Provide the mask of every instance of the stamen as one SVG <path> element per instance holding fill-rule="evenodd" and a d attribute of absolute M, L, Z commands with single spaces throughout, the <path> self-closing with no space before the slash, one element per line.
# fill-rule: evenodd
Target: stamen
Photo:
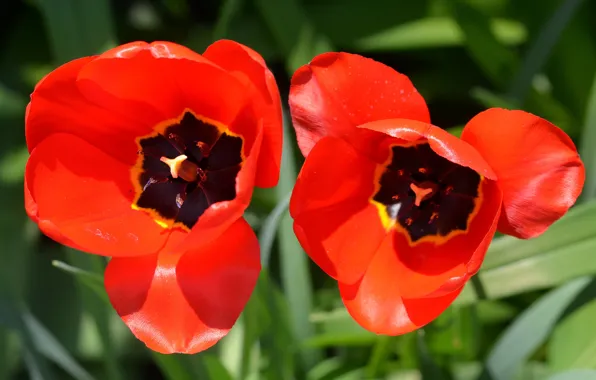
<path fill-rule="evenodd" d="M 160 160 L 170 167 L 170 173 L 173 178 L 177 178 L 179 177 L 188 182 L 193 182 L 197 180 L 198 174 L 198 166 L 188 160 L 186 155 L 180 155 L 175 158 L 171 159 L 162 156 Z"/>
<path fill-rule="evenodd" d="M 414 183 L 410 184 L 410 188 L 415 194 L 415 204 L 418 208 L 422 201 L 430 197 L 434 192 L 436 188 L 435 184 L 425 182 L 420 185 L 420 187 L 415 184 Z"/>
<path fill-rule="evenodd" d="M 200 150 L 202 154 L 204 157 L 208 157 L 210 153 L 211 147 L 207 144 L 201 141 L 200 141 L 196 143 L 196 145 Z"/>

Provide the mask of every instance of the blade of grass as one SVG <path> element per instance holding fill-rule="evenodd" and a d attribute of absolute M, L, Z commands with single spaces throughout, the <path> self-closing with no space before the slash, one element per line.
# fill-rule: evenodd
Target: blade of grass
<path fill-rule="evenodd" d="M 160 369 L 166 380 L 192 380 L 200 378 L 197 372 L 190 361 L 191 356 L 169 355 L 160 354 L 156 352 L 152 352 L 152 357 L 154 362 Z"/>
<path fill-rule="evenodd" d="M 480 379 L 507 380 L 513 378 L 516 371 L 547 338 L 557 322 L 562 316 L 566 310 L 574 301 L 591 283 L 591 278 L 579 278 L 547 293 L 523 312 L 516 319 L 501 335 L 491 350 L 486 361 L 486 367 Z"/>
<path fill-rule="evenodd" d="M 24 325 L 31 337 L 37 350 L 43 355 L 58 365 L 68 373 L 75 379 L 80 380 L 93 380 L 93 377 L 82 367 L 75 360 L 61 344 L 33 315 L 26 311 L 21 314 Z"/>
<path fill-rule="evenodd" d="M 514 68 L 517 66 L 517 56 L 508 48 L 501 43 L 495 36 L 493 32 L 489 27 L 490 23 L 490 18 L 467 3 L 460 0 L 452 2 L 452 12 L 464 35 L 465 41 L 465 45 L 469 53 L 486 75 L 493 83 L 497 88 L 504 88 L 508 80 L 512 77 Z"/>
<path fill-rule="evenodd" d="M 199 374 L 198 379 L 206 379 L 229 380 L 233 380 L 234 378 L 226 369 L 219 359 L 214 355 L 204 354 L 200 354 L 195 357 L 195 359 L 198 359 L 198 372 Z"/>
<path fill-rule="evenodd" d="M 596 368 L 596 329 L 592 323 L 596 318 L 596 300 L 594 300 L 572 313 L 559 323 L 553 333 L 548 345 L 548 356 L 550 368 L 556 371 L 570 370 L 576 368 Z"/>
<path fill-rule="evenodd" d="M 230 24 L 232 20 L 242 6 L 243 0 L 225 0 L 221 6 L 219 16 L 216 24 L 213 30 L 213 40 L 218 40 L 224 38 L 228 35 L 229 29 Z"/>
<path fill-rule="evenodd" d="M 233 328 L 218 345 L 219 353 L 219 358 L 226 369 L 235 379 L 240 379 L 244 378 L 245 372 L 247 365 L 245 362 L 249 359 L 244 356 L 244 339 L 247 335 L 245 329 L 244 317 L 246 313 L 243 313 L 236 322 Z"/>
<path fill-rule="evenodd" d="M 464 44 L 464 36 L 458 25 L 453 19 L 445 17 L 427 17 L 429 18 L 416 19 L 402 24 L 398 24 L 392 27 L 368 36 L 357 39 L 352 42 L 355 48 L 370 52 L 381 51 L 395 51 L 436 48 L 451 46 L 460 46 Z M 500 43 L 507 45 L 518 45 L 524 42 L 526 38 L 526 31 L 523 24 L 509 20 L 497 19 L 490 23 L 490 29 Z"/>
<path fill-rule="evenodd" d="M 395 337 L 387 336 L 378 336 L 372 350 L 366 369 L 366 377 L 372 379 L 377 378 L 381 375 L 382 371 L 382 366 L 386 363 L 387 359 L 390 354 L 392 349 L 396 342 Z"/>
<path fill-rule="evenodd" d="M 275 238 L 282 216 L 288 211 L 291 196 L 291 192 L 279 201 L 275 207 L 266 218 L 263 223 L 259 235 L 259 241 L 261 249 L 261 260 L 263 268 L 267 268 L 269 264 L 269 260 L 271 255 Z"/>
<path fill-rule="evenodd" d="M 593 229 L 586 226 L 593 226 L 596 221 L 596 201 L 592 201 L 574 207 L 564 216 L 550 227 L 546 232 L 538 237 L 527 240 L 522 240 L 507 236 L 498 238 L 493 241 L 487 253 L 482 269 L 487 270 L 515 262 L 523 259 L 542 254 L 549 250 L 567 247 L 571 244 L 585 240 L 593 237 Z"/>
<path fill-rule="evenodd" d="M 279 247 L 282 285 L 288 301 L 293 334 L 295 339 L 302 341 L 308 339 L 314 335 L 314 330 L 309 320 L 309 314 L 312 309 L 312 285 L 310 276 L 308 258 L 302 249 L 293 232 L 293 221 L 288 213 L 281 217 L 279 228 Z M 297 175 L 297 170 L 294 158 L 294 147 L 290 127 L 289 118 L 285 114 L 284 129 L 283 150 L 279 184 L 276 189 L 279 202 L 292 191 Z M 303 365 L 307 368 L 312 368 L 318 361 L 320 355 L 317 349 L 307 349 L 302 352 Z"/>
<path fill-rule="evenodd" d="M 119 364 L 116 356 L 114 339 L 113 339 L 110 328 L 110 317 L 115 314 L 111 306 L 103 285 L 102 275 L 105 269 L 106 262 L 104 257 L 93 255 L 86 255 L 69 248 L 66 248 L 68 260 L 77 265 L 78 272 L 72 274 L 79 280 L 79 286 L 84 307 L 89 311 L 98 330 L 104 354 L 104 364 L 107 378 L 111 380 L 119 380 L 125 378 L 123 371 Z"/>
<path fill-rule="evenodd" d="M 583 201 L 596 196 L 596 149 L 594 149 L 594 144 L 596 144 L 596 75 L 595 73 L 585 113 L 583 130 L 580 147 L 580 156 L 581 156 L 586 168 L 586 180 L 581 198 Z"/>
<path fill-rule="evenodd" d="M 78 57 L 96 54 L 110 47 L 115 41 L 109 0 L 98 0 L 82 2 L 77 0 L 64 0 L 60 1 L 46 0 L 39 0 L 39 6 L 46 23 L 55 60 L 60 64 Z"/>
<path fill-rule="evenodd" d="M 262 353 L 268 360 L 269 365 L 264 372 L 268 375 L 263 377 L 278 380 L 295 380 L 295 351 L 298 347 L 295 341 L 293 329 L 293 322 L 290 315 L 288 300 L 275 283 L 271 280 L 267 269 L 262 269 L 255 293 L 257 296 L 252 299 L 249 306 L 252 310 L 251 318 L 258 318 L 260 330 L 259 341 Z"/>
<path fill-rule="evenodd" d="M 110 305 L 110 303 L 106 293 L 103 287 L 103 278 L 95 273 L 90 272 L 73 266 L 61 261 L 57 260 L 53 260 L 52 265 L 57 268 L 73 275 L 82 283 L 90 289 L 101 299 L 106 302 L 106 304 Z"/>
<path fill-rule="evenodd" d="M 547 380 L 596 380 L 596 371 L 587 369 L 574 369 L 576 370 L 571 370 L 563 372 L 557 373 L 547 378 Z"/>
<path fill-rule="evenodd" d="M 46 364 L 42 361 L 37 352 L 28 345 L 23 348 L 23 358 L 28 372 L 31 380 L 51 380 L 55 378 L 49 371 Z"/>
<path fill-rule="evenodd" d="M 552 17 L 545 24 L 542 28 L 539 34 L 532 44 L 523 61 L 519 70 L 513 80 L 508 95 L 514 101 L 519 104 L 523 103 L 530 89 L 535 75 L 541 70 L 564 29 L 583 1 L 584 0 L 566 0 L 554 11 Z"/>
<path fill-rule="evenodd" d="M 596 200 L 577 205 L 542 235 L 534 239 L 522 240 L 507 236 L 495 239 L 488 251 L 481 270 L 475 277 L 474 281 L 479 281 L 488 299 L 498 299 L 528 291 L 553 287 L 575 278 L 596 273 L 596 263 L 593 259 L 593 253 L 596 248 L 596 238 L 592 226 L 596 225 Z M 332 312 L 313 314 L 313 323 L 322 328 L 326 323 L 337 324 L 345 320 L 351 320 L 348 314 L 343 308 Z M 476 302 L 481 298 L 469 281 L 461 295 L 456 299 L 455 304 L 464 305 Z"/>
<path fill-rule="evenodd" d="M 15 331 L 22 344 L 22 354 L 25 365 L 30 378 L 36 380 L 53 380 L 55 377 L 50 369 L 46 360 L 37 349 L 37 344 L 29 329 L 26 326 L 22 317 L 22 312 L 15 302 L 4 298 L 0 298 L 0 326 Z"/>
<path fill-rule="evenodd" d="M 416 346 L 418 359 L 420 363 L 420 371 L 422 380 L 446 380 L 445 376 L 442 369 L 438 366 L 432 357 L 427 346 L 425 339 L 425 333 L 423 329 L 416 331 L 417 338 L 417 342 Z"/>
<path fill-rule="evenodd" d="M 570 210 L 563 218 L 553 225 L 542 235 L 534 239 L 522 240 L 506 236 L 494 240 L 488 251 L 481 270 L 476 276 L 481 283 L 488 299 L 496 299 L 532 290 L 555 286 L 575 277 L 596 273 L 596 263 L 591 258 L 596 245 L 596 238 L 591 227 L 596 223 L 596 200 L 576 206 Z M 474 302 L 479 297 L 474 291 L 469 283 L 455 303 L 463 304 Z"/>
<path fill-rule="evenodd" d="M 320 53 L 333 50 L 330 42 L 327 37 L 319 33 L 313 24 L 308 18 L 300 3 L 296 0 L 288 0 L 284 1 L 272 0 L 257 0 L 256 5 L 258 10 L 274 36 L 279 47 L 287 58 L 286 63 L 287 69 L 290 74 L 302 65 L 306 64 L 316 55 Z"/>

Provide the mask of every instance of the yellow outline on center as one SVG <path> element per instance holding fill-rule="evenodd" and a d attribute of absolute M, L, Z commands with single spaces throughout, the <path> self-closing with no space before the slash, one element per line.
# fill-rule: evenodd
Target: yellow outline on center
<path fill-rule="evenodd" d="M 244 152 L 245 141 L 243 136 L 233 132 L 224 124 L 209 118 L 197 114 L 189 108 L 185 108 L 179 117 L 165 120 L 159 123 L 153 128 L 153 132 L 147 135 L 137 137 L 135 140 L 139 154 L 134 166 L 131 169 L 131 180 L 135 193 L 131 206 L 132 210 L 143 211 L 149 214 L 158 225 L 165 229 L 168 228 L 180 227 L 186 231 L 191 231 L 184 223 L 175 222 L 175 219 L 167 219 L 160 215 L 156 209 L 139 207 L 137 203 L 143 191 L 140 185 L 140 177 L 142 173 L 143 158 L 141 141 L 145 139 L 157 136 L 163 133 L 167 128 L 180 123 L 187 112 L 191 113 L 196 119 L 213 126 L 216 127 L 219 132 L 218 136 L 214 143 L 218 141 L 220 137 L 224 134 L 234 137 L 239 137 L 242 141 L 242 146 L 240 151 L 241 163 L 241 167 L 244 163 L 246 158 Z"/>
<path fill-rule="evenodd" d="M 480 178 L 477 190 L 478 194 L 474 201 L 474 208 L 467 218 L 467 230 L 461 230 L 457 229 L 444 236 L 438 235 L 427 235 L 413 242 L 409 233 L 398 221 L 391 218 L 388 213 L 385 205 L 373 199 L 380 189 L 380 180 L 387 167 L 391 164 L 393 157 L 393 147 L 409 147 L 427 143 L 427 140 L 410 142 L 403 144 L 393 144 L 389 146 L 390 152 L 388 159 L 383 164 L 378 164 L 375 170 L 374 183 L 374 191 L 368 201 L 377 207 L 381 221 L 387 232 L 393 229 L 406 237 L 409 246 L 413 247 L 423 243 L 435 243 L 435 245 L 443 244 L 455 236 L 467 233 L 472 221 L 478 213 L 483 200 L 483 194 L 482 187 L 485 177 L 479 174 Z"/>

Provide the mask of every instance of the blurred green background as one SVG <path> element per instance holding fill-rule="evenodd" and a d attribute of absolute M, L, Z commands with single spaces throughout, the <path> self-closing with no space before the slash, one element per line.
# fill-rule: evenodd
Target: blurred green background
<path fill-rule="evenodd" d="M 67 0 L 9 0 L 0 5 L 0 379 L 148 379 L 188 380 L 193 379 L 305 379 L 502 380 L 515 379 L 596 380 L 596 249 L 596 127 L 596 0 L 583 0 Z M 368 55 L 408 75 L 428 102 L 434 123 L 457 134 L 464 123 L 480 110 L 494 106 L 523 109 L 549 119 L 570 134 L 579 147 L 587 169 L 587 181 L 582 199 L 574 209 L 540 238 L 524 241 L 497 236 L 480 273 L 442 317 L 418 332 L 398 337 L 375 336 L 356 325 L 343 309 L 335 284 L 305 256 L 292 233 L 286 202 L 301 161 L 288 123 L 281 180 L 278 188 L 257 191 L 246 217 L 260 234 L 264 270 L 249 304 L 231 333 L 211 350 L 195 356 L 161 355 L 150 352 L 132 336 L 108 304 L 101 280 L 105 259 L 69 250 L 42 236 L 23 210 L 23 172 L 27 157 L 23 126 L 24 111 L 34 84 L 56 66 L 74 58 L 98 53 L 115 45 L 136 40 L 172 40 L 200 52 L 216 38 L 233 38 L 261 52 L 274 72 L 286 105 L 290 74 L 321 51 L 342 50 Z"/>

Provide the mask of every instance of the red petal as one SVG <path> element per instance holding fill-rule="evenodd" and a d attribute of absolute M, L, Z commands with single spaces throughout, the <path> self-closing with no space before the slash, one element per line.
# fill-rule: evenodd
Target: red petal
<path fill-rule="evenodd" d="M 366 157 L 361 155 L 348 143 L 341 139 L 332 137 L 322 138 L 306 160 L 298 176 L 292 195 L 290 206 L 290 214 L 295 218 L 305 211 L 319 209 L 346 201 L 353 198 L 366 199 L 371 196 L 374 191 L 374 174 L 376 165 Z"/>
<path fill-rule="evenodd" d="M 26 191 L 27 195 L 26 208 L 32 219 L 37 221 L 43 232 L 62 243 L 93 253 L 110 256 L 127 256 L 154 253 L 165 243 L 168 234 L 143 212 L 130 209 L 134 192 L 130 178 L 130 167 L 117 160 L 76 136 L 58 133 L 48 137 L 35 147 L 27 164 L 26 171 Z"/>
<path fill-rule="evenodd" d="M 256 92 L 253 98 L 257 111 L 264 120 L 264 129 L 263 144 L 259 158 L 258 170 L 255 184 L 260 187 L 272 187 L 278 183 L 282 148 L 282 116 L 280 94 L 275 79 L 262 57 L 255 51 L 243 45 L 231 40 L 220 40 L 209 46 L 203 56 L 235 75 L 240 79 L 252 83 Z"/>
<path fill-rule="evenodd" d="M 139 42 L 121 46 L 103 54 L 83 68 L 78 75 L 77 86 L 85 98 L 113 113 L 128 116 L 129 122 L 153 127 L 162 121 L 179 117 L 185 109 L 190 109 L 197 114 L 229 125 L 250 101 L 250 89 L 227 72 L 201 56 L 179 45 L 165 42 L 157 42 L 150 44 Z"/>
<path fill-rule="evenodd" d="M 255 234 L 244 219 L 238 219 L 226 232 L 207 244 L 189 247 L 184 253 L 164 252 L 159 254 L 132 258 L 115 258 L 110 261 L 105 273 L 105 286 L 113 306 L 136 337 L 145 343 L 150 349 L 163 353 L 196 353 L 210 347 L 227 334 L 234 324 L 250 296 L 258 278 L 260 269 L 259 246 Z"/>
<path fill-rule="evenodd" d="M 172 230 L 167 245 L 170 249 L 178 251 L 184 250 L 187 245 L 193 246 L 210 241 L 220 235 L 233 223 L 243 215 L 250 202 L 254 188 L 255 175 L 258 163 L 258 153 L 261 145 L 263 134 L 260 130 L 251 150 L 236 178 L 236 198 L 230 201 L 225 201 L 216 203 L 210 206 L 201 217 L 192 229 L 190 233 L 179 229 Z"/>
<path fill-rule="evenodd" d="M 307 254 L 329 275 L 338 280 L 349 284 L 357 281 L 361 278 L 380 243 L 387 234 L 380 220 L 377 207 L 364 200 L 364 202 L 344 202 L 328 208 L 304 213 L 295 219 L 294 230 L 297 237 Z"/>
<path fill-rule="evenodd" d="M 404 298 L 400 291 L 402 283 L 400 278 L 394 270 L 399 264 L 392 246 L 392 238 L 388 237 L 384 241 L 367 270 L 361 282 L 353 285 L 338 283 L 342 299 L 349 313 L 361 326 L 370 331 L 378 334 L 399 335 L 407 333 L 424 326 L 439 316 L 455 299 L 463 288 L 456 289 L 452 292 L 439 297 L 411 299 Z"/>
<path fill-rule="evenodd" d="M 38 208 L 37 204 L 33 198 L 25 176 L 24 187 L 24 200 L 26 213 L 38 226 L 42 233 L 54 240 L 64 245 L 77 249 L 81 249 L 68 239 L 64 237 L 53 223 L 47 220 L 39 220 L 38 213 Z"/>
<path fill-rule="evenodd" d="M 371 121 L 395 118 L 406 118 L 430 122 L 429 112 L 424 100 L 414 87 L 408 78 L 389 67 L 373 60 L 357 55 L 345 53 L 324 53 L 314 58 L 310 64 L 301 67 L 293 74 L 290 92 L 289 103 L 298 143 L 303 154 L 307 156 L 316 142 L 326 135 L 349 138 L 356 146 L 361 139 L 366 140 L 366 132 L 357 132 L 354 127 Z"/>
<path fill-rule="evenodd" d="M 319 141 L 308 157 L 300 173 L 291 198 L 290 212 L 294 220 L 294 231 L 306 253 L 328 274 L 347 283 L 352 283 L 358 280 L 364 272 L 378 245 L 386 234 L 379 217 L 378 209 L 369 202 L 369 197 L 374 193 L 374 178 L 375 164 L 360 155 L 344 140 L 332 137 L 325 137 Z"/>
<path fill-rule="evenodd" d="M 554 222 L 567 212 L 581 193 L 585 177 L 585 170 L 573 142 L 563 131 L 547 121 L 529 113 L 493 108 L 478 114 L 464 128 L 462 138 L 477 149 L 489 163 L 496 173 L 503 193 L 503 208 L 498 228 L 501 232 L 521 238 L 535 237 L 543 232 Z"/>
<path fill-rule="evenodd" d="M 474 274 L 478 271 L 490 243 L 496 231 L 502 197 L 497 183 L 489 180 L 484 180 L 481 188 L 483 199 L 480 209 L 470 222 L 467 231 L 453 236 L 443 243 L 423 242 L 412 246 L 402 233 L 395 233 L 392 246 L 387 242 L 382 249 L 393 249 L 396 259 L 392 274 L 399 279 L 399 294 L 405 298 L 432 297 L 440 296 L 450 293 L 459 288 Z M 370 268 L 368 273 L 375 275 Z M 378 272 L 378 276 L 384 275 Z"/>
<path fill-rule="evenodd" d="M 466 142 L 437 127 L 430 124 L 413 120 L 399 119 L 393 119 L 391 120 L 384 120 L 367 123 L 359 126 L 361 128 L 383 133 L 390 136 L 406 141 L 416 141 L 422 139 L 426 139 L 434 152 L 452 162 L 472 169 L 481 175 L 489 179 L 493 180 L 497 178 L 495 173 L 487 162 L 479 152 L 472 146 Z"/>
<path fill-rule="evenodd" d="M 130 116 L 115 114 L 88 102 L 83 98 L 76 85 L 76 78 L 81 69 L 95 58 L 88 57 L 75 60 L 61 66 L 49 74 L 37 84 L 26 111 L 26 132 L 27 144 L 30 152 L 43 140 L 54 133 L 67 133 L 75 135 L 98 147 L 115 157 L 125 162 L 133 162 L 137 159 L 135 137 L 149 132 L 150 128 L 144 127 L 130 120 Z"/>

